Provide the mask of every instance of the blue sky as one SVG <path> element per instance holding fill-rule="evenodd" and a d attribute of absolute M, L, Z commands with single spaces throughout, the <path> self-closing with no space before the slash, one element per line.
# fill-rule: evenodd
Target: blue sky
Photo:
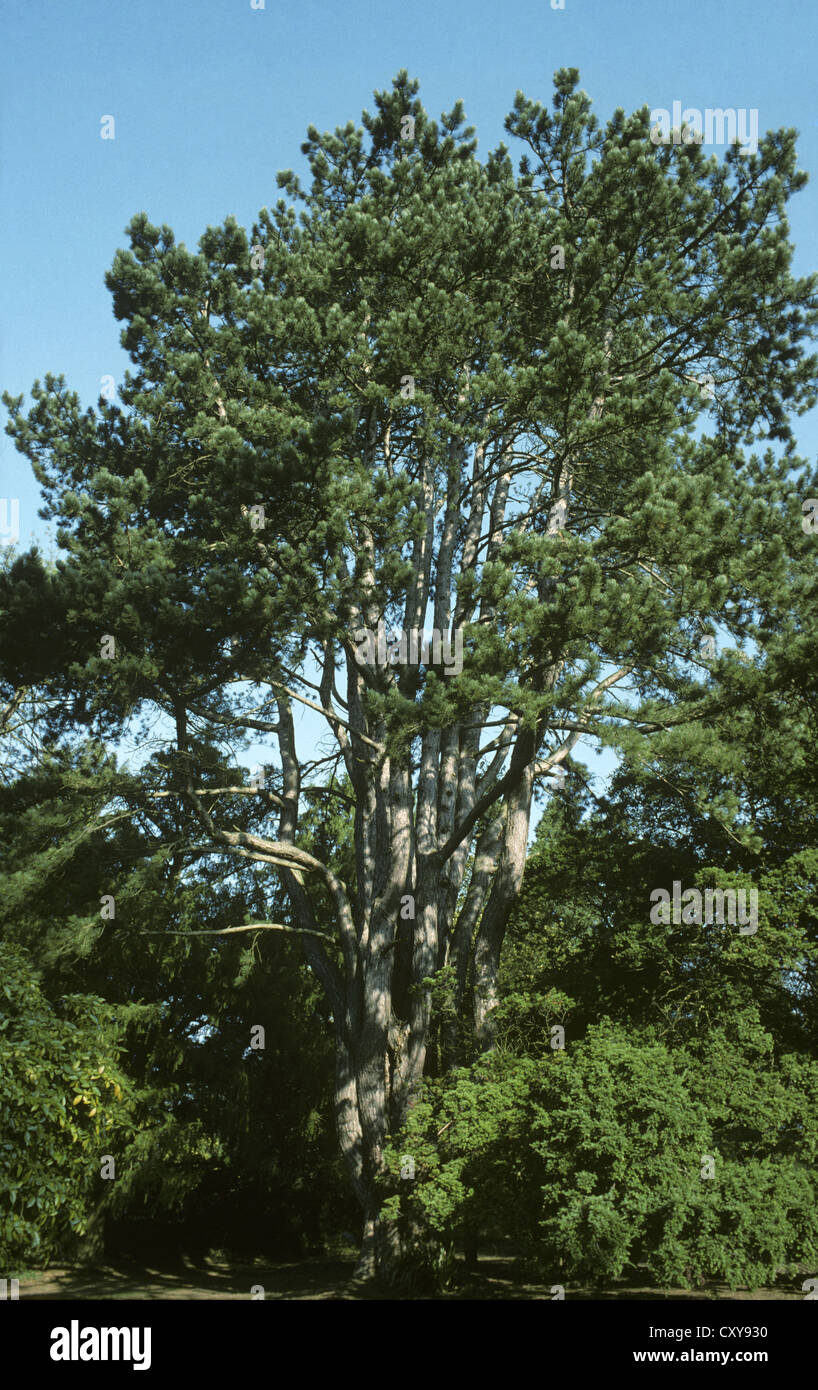
<path fill-rule="evenodd" d="M 192 246 L 204 229 L 232 214 L 245 226 L 278 197 L 276 170 L 303 166 L 299 148 L 309 122 L 327 130 L 359 116 L 402 66 L 420 80 L 423 104 L 435 116 L 462 97 L 483 155 L 500 141 L 516 89 L 550 103 L 553 71 L 575 65 L 601 119 L 620 106 L 758 108 L 760 130 L 794 125 L 801 133 L 801 161 L 814 180 L 790 207 L 798 274 L 818 265 L 818 150 L 818 6 L 814 0 L 674 0 L 564 0 L 565 9 L 552 9 L 552 0 L 353 0 L 343 5 L 321 0 L 269 0 L 257 11 L 248 0 L 3 0 L 2 18 L 0 169 L 3 204 L 0 381 L 16 394 L 49 371 L 63 373 L 86 405 L 96 401 L 104 374 L 119 380 L 127 363 L 103 278 L 133 213 L 143 210 Z M 20 545 L 43 534 L 38 489 L 28 466 L 4 434 L 0 438 L 0 496 L 20 498 Z M 813 459 L 818 447 L 818 420 L 815 413 L 799 426 L 801 451 Z M 101 139 L 101 117 L 115 117 L 115 140 Z"/>
<path fill-rule="evenodd" d="M 799 273 L 818 265 L 818 6 L 814 0 L 675 0 L 565 0 L 565 10 L 552 10 L 550 0 L 356 0 L 335 6 L 326 0 L 266 0 L 265 10 L 252 10 L 249 0 L 14 0 L 3 0 L 2 82 L 2 272 L 0 380 L 17 394 L 48 370 L 62 372 L 87 404 L 97 399 L 103 374 L 119 379 L 127 363 L 103 278 L 132 215 L 140 210 L 173 228 L 178 238 L 194 245 L 204 228 L 232 214 L 245 225 L 277 197 L 276 170 L 301 166 L 300 144 L 310 121 L 325 130 L 358 117 L 401 66 L 420 79 L 422 101 L 435 116 L 462 97 L 484 154 L 503 137 L 503 121 L 517 89 L 549 102 L 554 69 L 576 65 L 601 117 L 616 107 L 732 107 L 758 108 L 760 129 L 794 126 L 801 132 L 801 162 L 815 178 L 790 207 Z M 30 471 L 4 434 L 0 443 L 0 494 L 21 498 L 21 544 L 43 527 L 37 518 L 38 492 Z M 815 456 L 818 424 L 812 420 L 802 428 L 803 449 Z M 115 140 L 100 139 L 100 119 L 115 116 Z"/>

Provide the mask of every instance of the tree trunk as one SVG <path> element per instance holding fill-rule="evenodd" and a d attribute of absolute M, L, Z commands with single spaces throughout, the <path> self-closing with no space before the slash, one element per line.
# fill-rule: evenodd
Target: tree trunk
<path fill-rule="evenodd" d="M 105 1248 L 105 1228 L 106 1222 L 105 1213 L 106 1199 L 104 1195 L 95 1205 L 88 1222 L 85 1233 L 78 1240 L 76 1244 L 76 1259 L 79 1264 L 86 1265 L 99 1263 L 104 1258 Z"/>
<path fill-rule="evenodd" d="M 377 1214 L 374 1204 L 370 1203 L 369 1207 L 364 1213 L 361 1245 L 358 1258 L 352 1278 L 353 1285 L 361 1285 L 374 1282 L 376 1278 L 376 1232 Z"/>

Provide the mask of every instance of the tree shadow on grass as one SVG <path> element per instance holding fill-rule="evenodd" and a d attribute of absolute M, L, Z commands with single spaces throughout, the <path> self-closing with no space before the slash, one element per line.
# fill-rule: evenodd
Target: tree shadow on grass
<path fill-rule="evenodd" d="M 254 1261 L 177 1258 L 171 1261 L 159 1256 L 156 1261 L 120 1259 L 86 1268 L 60 1268 L 34 1273 L 20 1280 L 19 1299 L 62 1301 L 111 1300 L 248 1300 L 262 1297 L 266 1300 L 469 1301 L 556 1301 L 557 1279 L 552 1285 L 523 1275 L 514 1256 L 481 1255 L 476 1269 L 467 1271 L 459 1260 L 451 1287 L 435 1294 L 352 1285 L 355 1258 L 319 1256 L 287 1260 L 261 1259 Z M 696 1290 L 652 1288 L 636 1282 L 599 1288 L 580 1287 L 564 1282 L 564 1297 L 571 1301 L 747 1301 L 794 1300 L 804 1296 L 791 1286 L 732 1290 L 725 1285 L 712 1283 Z"/>

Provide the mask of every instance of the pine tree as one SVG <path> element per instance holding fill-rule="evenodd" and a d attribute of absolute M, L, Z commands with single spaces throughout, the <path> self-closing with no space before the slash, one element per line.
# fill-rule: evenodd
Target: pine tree
<path fill-rule="evenodd" d="M 382 1205 L 402 1185 L 386 1158 L 429 1066 L 435 976 L 448 971 L 451 1012 L 470 1022 L 474 1047 L 492 1048 L 503 936 L 522 881 L 534 795 L 584 736 L 632 747 L 722 717 L 770 678 L 763 665 L 725 656 L 708 669 L 699 642 L 720 623 L 745 642 L 793 625 L 791 597 L 807 590 L 815 542 L 799 525 L 804 495 L 789 416 L 813 404 L 816 361 L 805 349 L 816 321 L 815 281 L 792 278 L 785 204 L 806 178 L 796 167 L 794 131 L 767 135 L 756 154 L 708 158 L 698 145 L 654 146 L 647 109 L 598 125 L 574 69 L 557 72 L 552 111 L 518 94 L 506 129 L 529 148 L 517 171 L 505 146 L 480 161 L 460 105 L 433 123 L 403 72 L 358 127 L 307 133 L 312 185 L 279 175 L 288 199 L 262 212 L 250 236 L 232 220 L 206 231 L 195 254 L 140 214 L 107 279 L 132 363 L 119 397 L 84 413 L 61 377 L 35 384 L 32 410 L 9 398 L 12 436 L 34 465 L 67 555 L 47 584 L 24 557 L 2 586 L 2 635 L 13 686 L 44 679 L 81 724 L 114 738 L 135 719 L 162 716 L 166 749 L 153 763 L 144 813 L 187 861 L 255 862 L 285 894 L 308 960 L 325 990 L 337 1037 L 336 1119 L 340 1146 L 364 1217 L 359 1276 L 398 1269 L 405 1232 Z M 304 832 L 308 801 L 346 808 L 355 846 L 345 878 Z M 327 725 L 318 756 L 298 745 L 295 710 L 306 706 Z M 247 781 L 235 758 L 251 740 L 265 744 L 266 777 Z M 434 1063 L 445 1070 L 463 1055 L 454 1029 Z M 425 652 L 412 645 L 425 628 L 438 636 Z M 762 457 L 744 453 L 756 440 L 770 441 Z M 35 623 L 43 642 L 26 650 Z"/>

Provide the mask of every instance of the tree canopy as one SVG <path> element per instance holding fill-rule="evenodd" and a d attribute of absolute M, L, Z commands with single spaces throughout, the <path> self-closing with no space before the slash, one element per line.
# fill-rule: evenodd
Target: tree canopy
<path fill-rule="evenodd" d="M 61 376 L 34 383 L 32 408 L 7 395 L 12 438 L 35 469 L 62 553 L 50 568 L 30 551 L 0 576 L 3 688 L 47 693 L 43 719 L 51 740 L 142 738 L 147 755 L 137 771 L 96 767 L 97 831 L 124 851 L 115 888 L 117 928 L 144 952 L 145 933 L 256 927 L 299 941 L 334 1037 L 336 1135 L 364 1221 L 359 1274 L 393 1274 L 417 1246 L 418 1203 L 406 1202 L 393 1151 L 428 1083 L 497 1053 L 503 945 L 520 893 L 536 801 L 584 738 L 619 751 L 632 779 L 616 807 L 632 836 L 610 825 L 625 883 L 611 885 L 624 916 L 612 954 L 585 864 L 571 908 L 571 928 L 591 939 L 612 1002 L 629 989 L 628 960 L 661 974 L 676 946 L 648 919 L 649 890 L 671 884 L 670 861 L 728 887 L 755 871 L 745 855 L 767 834 L 762 937 L 731 942 L 769 983 L 765 1008 L 785 1014 L 782 971 L 801 970 L 803 931 L 787 917 L 794 874 L 814 874 L 810 817 L 800 799 L 806 764 L 793 758 L 795 788 L 775 777 L 749 806 L 738 774 L 757 730 L 771 769 L 792 744 L 807 754 L 816 651 L 814 538 L 802 528 L 802 498 L 818 484 L 797 452 L 792 418 L 816 403 L 815 278 L 794 278 L 785 204 L 803 185 L 792 130 L 766 134 L 753 154 L 732 147 L 720 162 L 694 143 L 654 146 L 646 109 L 599 124 L 574 69 L 557 72 L 551 108 L 518 93 L 505 128 L 523 152 L 516 165 L 504 144 L 482 160 L 460 104 L 433 122 L 403 71 L 361 119 L 304 143 L 312 183 L 280 173 L 281 199 L 247 232 L 232 219 L 205 231 L 195 252 L 139 213 L 106 278 L 131 362 L 118 398 L 84 410 Z M 682 1089 L 664 1042 L 623 1038 L 592 1021 L 560 1096 L 543 1078 L 540 1104 L 570 1146 L 585 1098 L 632 1069 L 638 1112 L 666 1076 L 675 1134 L 692 1151 L 705 1141 L 701 1106 Z M 544 1216 L 570 1253 L 586 1228 L 622 1251 L 621 1221 L 602 1204 L 591 1215 Z M 704 824 L 696 854 L 649 840 L 655 814 Z M 554 977 L 570 944 L 550 900 L 537 909 Z M 796 799 L 802 859 L 796 864 L 770 826 Z M 674 957 L 675 978 L 707 1012 L 707 984 Z M 301 709 L 324 721 L 321 741 L 304 737 Z M 572 832 L 606 854 L 604 829 Z M 678 1268 L 676 1245 L 660 1268 Z"/>

